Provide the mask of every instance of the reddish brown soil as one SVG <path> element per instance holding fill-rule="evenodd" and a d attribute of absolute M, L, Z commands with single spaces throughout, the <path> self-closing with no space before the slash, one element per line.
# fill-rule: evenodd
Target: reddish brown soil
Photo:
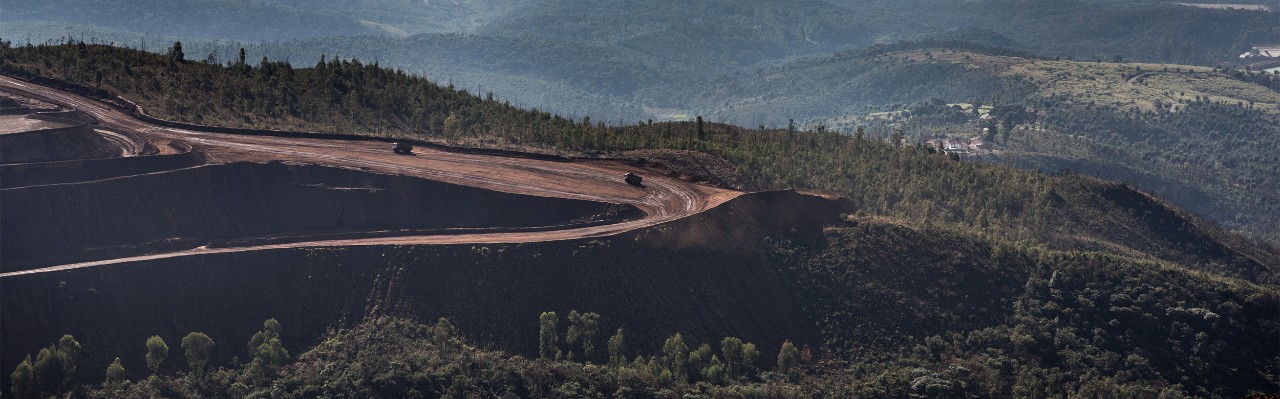
<path fill-rule="evenodd" d="M 9 164 L 109 158 L 121 156 L 123 152 L 121 147 L 112 140 L 94 131 L 92 127 L 78 121 L 56 118 L 37 118 L 31 115 L 0 115 L 0 164 Z"/>
<path fill-rule="evenodd" d="M 474 341 L 524 353 L 534 351 L 539 312 L 576 310 L 602 313 L 601 341 L 622 326 L 635 353 L 654 353 L 664 338 L 677 331 L 696 344 L 738 335 L 773 354 L 784 339 L 813 344 L 818 337 L 792 291 L 771 267 L 766 249 L 771 239 L 804 240 L 820 236 L 822 224 L 835 221 L 847 203 L 792 191 L 745 194 L 666 175 L 664 167 L 611 160 L 578 160 L 444 148 L 418 148 L 413 155 L 393 155 L 389 144 L 375 140 L 272 133 L 240 134 L 143 122 L 103 102 L 1 76 L 0 89 L 82 112 L 96 120 L 95 127 L 146 143 L 139 156 L 104 160 L 12 165 L 0 168 L 1 234 L 0 265 L 0 354 L 0 369 L 11 370 L 21 357 L 72 333 L 86 346 L 82 368 L 101 371 L 115 355 L 134 365 L 142 363 L 138 345 L 153 334 L 175 343 L 188 331 L 204 331 L 218 342 L 215 364 L 249 356 L 241 345 L 267 317 L 283 322 L 285 344 L 294 354 L 308 348 L 326 328 L 348 326 L 371 314 L 407 315 L 424 321 L 449 316 Z M 646 183 L 639 188 L 622 182 L 623 173 L 640 172 Z M 725 168 L 704 162 L 707 172 Z"/>
<path fill-rule="evenodd" d="M 19 115 L 0 115 L 0 135 L 12 133 L 27 132 L 37 130 L 49 129 L 59 127 L 64 127 L 64 124 L 32 118 L 28 118 L 24 113 Z"/>
<path fill-rule="evenodd" d="M 401 244 L 499 243 L 534 242 L 611 235 L 668 222 L 702 212 L 742 193 L 640 171 L 646 178 L 643 188 L 622 183 L 621 175 L 637 168 L 620 161 L 604 160 L 546 160 L 515 156 L 498 156 L 420 147 L 411 155 L 394 155 L 387 143 L 371 140 L 343 140 L 218 133 L 157 126 L 143 122 L 99 101 L 8 77 L 0 77 L 0 89 L 79 111 L 95 119 L 100 127 L 136 136 L 150 143 L 184 143 L 203 153 L 212 163 L 251 162 L 282 162 L 319 165 L 393 175 L 409 176 L 512 194 L 590 201 L 633 206 L 644 212 L 645 218 L 621 223 L 572 229 L 532 232 L 475 233 L 451 235 L 425 235 L 308 241 L 279 244 L 177 251 L 20 271 L 5 270 L 0 276 L 76 268 L 149 259 L 287 247 L 302 247 Z M 27 190 L 23 188 L 5 188 L 9 190 Z M 14 226 L 19 231 L 26 226 Z"/>
<path fill-rule="evenodd" d="M 776 353 L 782 340 L 818 345 L 814 323 L 806 319 L 793 291 L 773 270 L 764 251 L 769 237 L 794 241 L 819 238 L 822 225 L 844 211 L 841 203 L 790 191 L 746 194 L 705 212 L 658 226 L 604 237 L 511 244 L 383 245 L 314 248 L 278 248 L 211 253 L 203 256 L 155 258 L 66 271 L 16 275 L 0 278 L 0 352 L 29 353 L 68 333 L 75 335 L 86 347 L 85 369 L 101 369 L 117 355 L 127 364 L 144 364 L 138 347 L 151 335 L 159 335 L 173 344 L 189 331 L 204 331 L 218 342 L 215 364 L 226 364 L 234 356 L 246 359 L 243 343 L 268 318 L 277 318 L 284 326 L 284 343 L 293 354 L 314 344 L 324 329 L 356 323 L 369 314 L 393 314 L 427 321 L 448 316 L 472 341 L 533 356 L 537 346 L 537 315 L 544 311 L 592 311 L 603 315 L 599 348 L 617 327 L 625 328 L 632 354 L 657 353 L 665 337 L 679 331 L 693 344 L 718 342 L 723 336 L 737 336 L 759 345 L 763 354 Z M 2 359 L 8 370 L 21 358 Z M 133 367 L 143 379 L 144 367 Z"/>
<path fill-rule="evenodd" d="M 260 242 L 305 241 L 326 237 L 343 238 L 388 236 L 411 234 L 453 235 L 462 232 L 482 233 L 492 231 L 553 230 L 621 222 L 644 215 L 634 207 L 597 202 L 510 194 L 402 176 L 392 176 L 332 168 L 300 165 L 238 163 L 206 166 L 80 183 L 36 186 L 22 189 L 0 190 L 1 215 L 4 223 L 0 228 L 0 253 L 5 254 L 5 271 L 18 271 L 63 262 L 146 254 L 208 245 L 236 249 Z"/>

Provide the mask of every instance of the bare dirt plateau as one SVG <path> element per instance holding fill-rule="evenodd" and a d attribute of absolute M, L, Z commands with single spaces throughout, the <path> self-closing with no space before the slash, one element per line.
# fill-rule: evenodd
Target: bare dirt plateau
<path fill-rule="evenodd" d="M 125 154 L 124 149 L 117 142 L 98 132 L 86 122 L 53 115 L 0 115 L 0 164 L 11 164 L 119 157 Z"/>
<path fill-rule="evenodd" d="M 33 118 L 29 118 L 25 115 L 0 115 L 0 134 L 16 133 L 47 129 L 66 126 L 65 124 L 37 119 Z"/>

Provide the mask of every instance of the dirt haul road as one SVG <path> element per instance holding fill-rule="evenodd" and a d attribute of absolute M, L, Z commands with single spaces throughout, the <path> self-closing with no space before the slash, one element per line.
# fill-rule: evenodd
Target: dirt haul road
<path fill-rule="evenodd" d="M 131 133 L 150 142 L 181 142 L 205 152 L 213 163 L 283 161 L 352 169 L 376 173 L 411 176 L 508 193 L 632 205 L 646 213 L 643 218 L 614 224 L 550 231 L 408 236 L 294 242 L 279 244 L 216 248 L 201 248 L 171 252 L 44 267 L 28 270 L 0 273 L 0 278 L 138 261 L 219 253 L 253 251 L 286 248 L 385 245 L 478 244 L 552 241 L 618 234 L 683 218 L 714 207 L 743 193 L 646 173 L 644 188 L 623 183 L 622 174 L 634 169 L 618 161 L 602 160 L 552 161 L 491 155 L 472 154 L 425 148 L 416 148 L 413 155 L 394 155 L 386 142 L 336 140 L 219 133 L 165 127 L 146 123 L 99 101 L 1 75 L 0 89 L 83 112 L 94 117 L 103 128 Z"/>

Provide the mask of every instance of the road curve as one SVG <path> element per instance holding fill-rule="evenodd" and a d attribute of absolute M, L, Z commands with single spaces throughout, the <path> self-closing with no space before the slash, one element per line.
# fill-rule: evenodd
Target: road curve
<path fill-rule="evenodd" d="M 643 218 L 614 224 L 536 232 L 505 232 L 441 235 L 417 235 L 331 240 L 301 241 L 278 244 L 194 249 L 44 267 L 28 270 L 0 273 L 0 278 L 157 259 L 224 253 L 269 250 L 287 248 L 387 245 L 487 244 L 553 241 L 613 235 L 680 219 L 714 207 L 743 193 L 726 190 L 659 175 L 645 175 L 645 187 L 635 187 L 622 182 L 621 176 L 631 168 L 621 162 L 608 160 L 553 161 L 493 155 L 474 154 L 427 148 L 416 149 L 413 156 L 394 156 L 386 143 L 377 141 L 355 141 L 220 133 L 164 127 L 146 123 L 99 101 L 9 77 L 0 75 L 0 90 L 53 103 L 83 112 L 95 118 L 100 128 L 128 132 L 148 141 L 169 141 L 186 143 L 207 153 L 214 163 L 283 161 L 360 170 L 368 172 L 411 176 L 509 193 L 632 205 L 646 213 Z"/>

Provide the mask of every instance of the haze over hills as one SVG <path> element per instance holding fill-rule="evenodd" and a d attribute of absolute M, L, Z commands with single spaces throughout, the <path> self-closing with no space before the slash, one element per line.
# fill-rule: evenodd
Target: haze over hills
<path fill-rule="evenodd" d="M 350 132 L 491 146 L 628 157 L 652 179 L 697 187 L 696 179 L 755 188 L 808 187 L 840 192 L 847 200 L 783 190 L 741 195 L 693 216 L 619 234 L 547 241 L 442 245 L 249 246 L 235 238 L 210 242 L 216 253 L 163 256 L 169 248 L 204 244 L 198 232 L 284 223 L 285 237 L 243 237 L 250 245 L 375 226 L 395 211 L 362 203 L 416 203 L 442 191 L 414 189 L 415 178 L 364 176 L 367 171 L 288 163 L 209 165 L 131 175 L 124 167 L 147 157 L 96 160 L 103 170 L 63 169 L 86 161 L 4 165 L 0 172 L 63 182 L 5 188 L 5 206 L 6 236 L 74 230 L 85 219 L 101 232 L 129 223 L 134 234 L 181 238 L 124 244 L 128 235 L 76 234 L 78 245 L 74 255 L 93 257 L 120 251 L 161 251 L 161 256 L 112 260 L 121 264 L 3 275 L 4 351 L 37 354 L 24 360 L 5 357 L 11 389 L 19 397 L 78 390 L 91 397 L 310 395 L 401 396 L 419 392 L 506 392 L 525 397 L 583 396 L 702 394 L 715 397 L 901 396 L 915 394 L 1010 397 L 1111 392 L 1141 395 L 1232 397 L 1274 389 L 1275 313 L 1280 307 L 1280 248 L 1229 232 L 1128 185 L 1075 175 L 1054 176 L 1002 166 L 959 161 L 927 149 L 829 132 L 750 129 L 714 123 L 656 123 L 617 127 L 575 121 L 507 106 L 377 66 L 339 60 L 297 70 L 282 63 L 212 65 L 111 47 L 78 45 L 3 48 L 4 73 L 62 87 L 40 91 L 47 98 L 99 97 L 97 116 L 116 124 L 130 107 L 108 93 L 121 92 L 164 118 L 222 126 Z M 123 127 L 134 136 L 186 140 L 183 128 L 221 134 L 221 140 L 267 140 L 272 153 L 326 163 L 376 158 L 358 166 L 434 174 L 418 164 L 436 155 L 389 156 L 348 135 L 339 143 L 318 145 L 325 135 L 182 125 L 177 130 Z M 163 362 L 156 343 L 147 363 L 135 348 L 142 341 L 177 340 L 192 331 L 204 331 L 218 343 L 207 355 L 209 374 Z M 187 196 L 220 203 L 227 212 L 256 203 L 284 207 L 247 225 L 209 212 L 175 225 L 173 214 L 139 223 L 111 220 L 151 209 L 180 213 Z M 119 213 L 47 214 L 59 224 L 18 223 L 61 203 L 62 191 L 122 207 Z M 522 156 L 572 168 L 580 162 L 535 154 L 494 152 L 517 170 L 541 170 Z M 207 137 L 189 147 L 220 158 L 253 153 L 253 145 L 217 149 Z M 603 342 L 615 327 L 626 331 L 606 368 Z M 592 187 L 631 192 L 625 183 L 592 177 Z M 95 373 L 65 371 L 69 360 L 85 370 L 114 368 L 105 380 Z M 571 191 L 580 175 L 552 179 Z M 140 365 L 149 363 L 160 376 L 148 380 Z M 595 211 L 563 202 L 568 214 Z M 302 192 L 312 206 L 289 206 Z M 248 353 L 235 343 L 251 335 Z M 475 206 L 504 206 L 502 201 L 484 200 Z M 344 222 L 325 228 L 324 215 Z M 458 341 L 502 350 L 479 351 Z"/>
<path fill-rule="evenodd" d="M 1280 391 L 1280 76 L 1249 69 L 1239 53 L 1280 38 L 1273 0 L 1242 10 L 1135 0 L 829 0 L 532 1 L 289 0 L 69 1 L 0 3 L 0 350 L 0 389 L 16 397 L 596 397 L 600 398 L 1039 397 L 1233 398 Z"/>
<path fill-rule="evenodd" d="M 392 0 L 359 2 L 211 1 L 187 2 L 5 3 L 0 34 L 18 43 L 65 38 L 140 46 L 151 38 L 150 50 L 162 52 L 170 40 L 184 40 L 191 59 L 204 59 L 212 53 L 220 63 L 230 61 L 241 47 L 247 47 L 251 61 L 264 57 L 307 65 L 322 55 L 358 58 L 451 82 L 473 90 L 480 88 L 521 105 L 606 120 L 684 119 L 709 111 L 684 102 L 684 88 L 716 78 L 749 75 L 801 56 L 819 55 L 871 45 L 935 37 L 1016 49 L 1050 57 L 1204 64 L 1229 58 L 1280 35 L 1269 12 L 1200 9 L 1168 3 L 1010 0 L 975 2 L 920 0 L 900 2 L 878 1 L 709 1 L 585 3 L 571 0 L 426 2 Z M 779 126 L 804 115 L 724 121 Z M 231 43 L 213 47 L 202 43 L 211 40 Z M 839 84 L 823 80 L 814 84 Z"/>
<path fill-rule="evenodd" d="M 334 14 L 304 11 L 272 6 L 257 2 L 239 1 L 195 1 L 181 2 L 159 1 L 128 1 L 56 2 L 19 0 L 4 3 L 3 21 L 60 22 L 94 28 L 125 30 L 138 33 L 155 33 L 178 37 L 214 39 L 233 39 L 249 41 L 289 39 L 303 37 L 373 34 L 378 30 L 363 26 L 354 19 Z M 77 29 L 67 32 L 51 32 L 56 35 L 70 33 L 77 36 L 83 31 Z M 44 38 L 37 38 L 36 42 L 42 42 Z"/>
<path fill-rule="evenodd" d="M 1171 64 L 1103 63 L 1027 58 L 1021 53 L 959 43 L 926 42 L 803 60 L 741 76 L 730 76 L 691 86 L 682 98 L 709 118 L 752 126 L 770 120 L 793 118 L 800 128 L 820 127 L 849 133 L 861 126 L 882 137 L 899 128 L 913 142 L 949 137 L 980 138 L 985 127 L 992 130 L 985 143 L 997 153 L 985 159 L 1049 171 L 1066 169 L 1133 182 L 1233 228 L 1274 236 L 1280 210 L 1275 202 L 1277 165 L 1269 155 L 1280 149 L 1276 137 L 1280 130 L 1280 79 L 1264 74 L 1224 73 L 1208 68 Z M 997 106 L 984 112 L 952 110 L 949 104 L 974 102 Z M 988 111 L 994 118 L 988 121 L 979 120 Z"/>
<path fill-rule="evenodd" d="M 888 111 L 903 111 L 935 99 L 947 103 L 978 103 L 1035 110 L 995 117 L 1012 120 L 1000 126 L 1013 134 L 1013 144 L 1002 141 L 1002 156 L 989 159 L 1047 170 L 1068 169 L 1130 181 L 1233 228 L 1270 236 L 1277 234 L 1277 204 L 1261 193 L 1276 192 L 1276 163 L 1265 160 L 1280 147 L 1274 140 L 1280 111 L 1276 77 L 1224 73 L 1186 65 L 1043 60 L 1027 52 L 951 40 L 909 42 L 800 60 L 750 71 L 692 80 L 669 64 L 645 61 L 645 54 L 628 48 L 479 36 L 427 36 L 397 40 L 393 46 L 378 38 L 352 39 L 362 51 L 388 55 L 379 63 L 439 71 L 425 76 L 476 92 L 503 92 L 527 89 L 543 89 L 529 100 L 512 99 L 516 105 L 560 112 L 571 117 L 623 114 L 607 120 L 613 123 L 654 118 L 655 114 L 680 118 L 701 115 L 709 120 L 748 126 L 785 126 L 790 119 L 802 130 L 820 126 L 849 134 L 862 125 L 885 137 L 895 129 L 904 129 L 913 143 L 953 133 L 973 138 L 981 131 L 977 112 L 941 123 L 929 115 L 883 119 L 865 116 Z M 262 46 L 253 49 L 295 60 L 310 52 L 340 53 L 345 46 L 321 41 Z M 1069 143 L 1060 141 L 1067 136 L 1084 136 L 1096 141 Z M 955 36 L 993 35 L 982 31 L 956 31 Z M 420 58 L 421 53 L 461 56 Z M 1239 114 L 1239 118 L 1218 118 L 1225 114 Z M 641 98 L 662 98 L 659 104 Z M 1106 155 L 1118 150 L 1128 155 Z"/>
<path fill-rule="evenodd" d="M 373 0 L 356 2 L 271 0 L 267 1 L 225 0 L 154 1 L 104 0 L 86 2 L 72 1 L 38 1 L 16 0 L 0 5 L 0 22 L 54 22 L 67 24 L 67 31 L 31 31 L 37 43 L 69 33 L 79 38 L 82 33 L 105 33 L 97 38 L 131 43 L 130 36 L 153 34 L 197 40 L 273 41 L 313 37 L 335 37 L 359 35 L 379 35 L 398 37 L 421 33 L 466 32 L 477 26 L 521 7 L 518 2 L 484 0 L 480 1 L 431 1 Z M 114 34 L 100 30 L 117 30 Z"/>

